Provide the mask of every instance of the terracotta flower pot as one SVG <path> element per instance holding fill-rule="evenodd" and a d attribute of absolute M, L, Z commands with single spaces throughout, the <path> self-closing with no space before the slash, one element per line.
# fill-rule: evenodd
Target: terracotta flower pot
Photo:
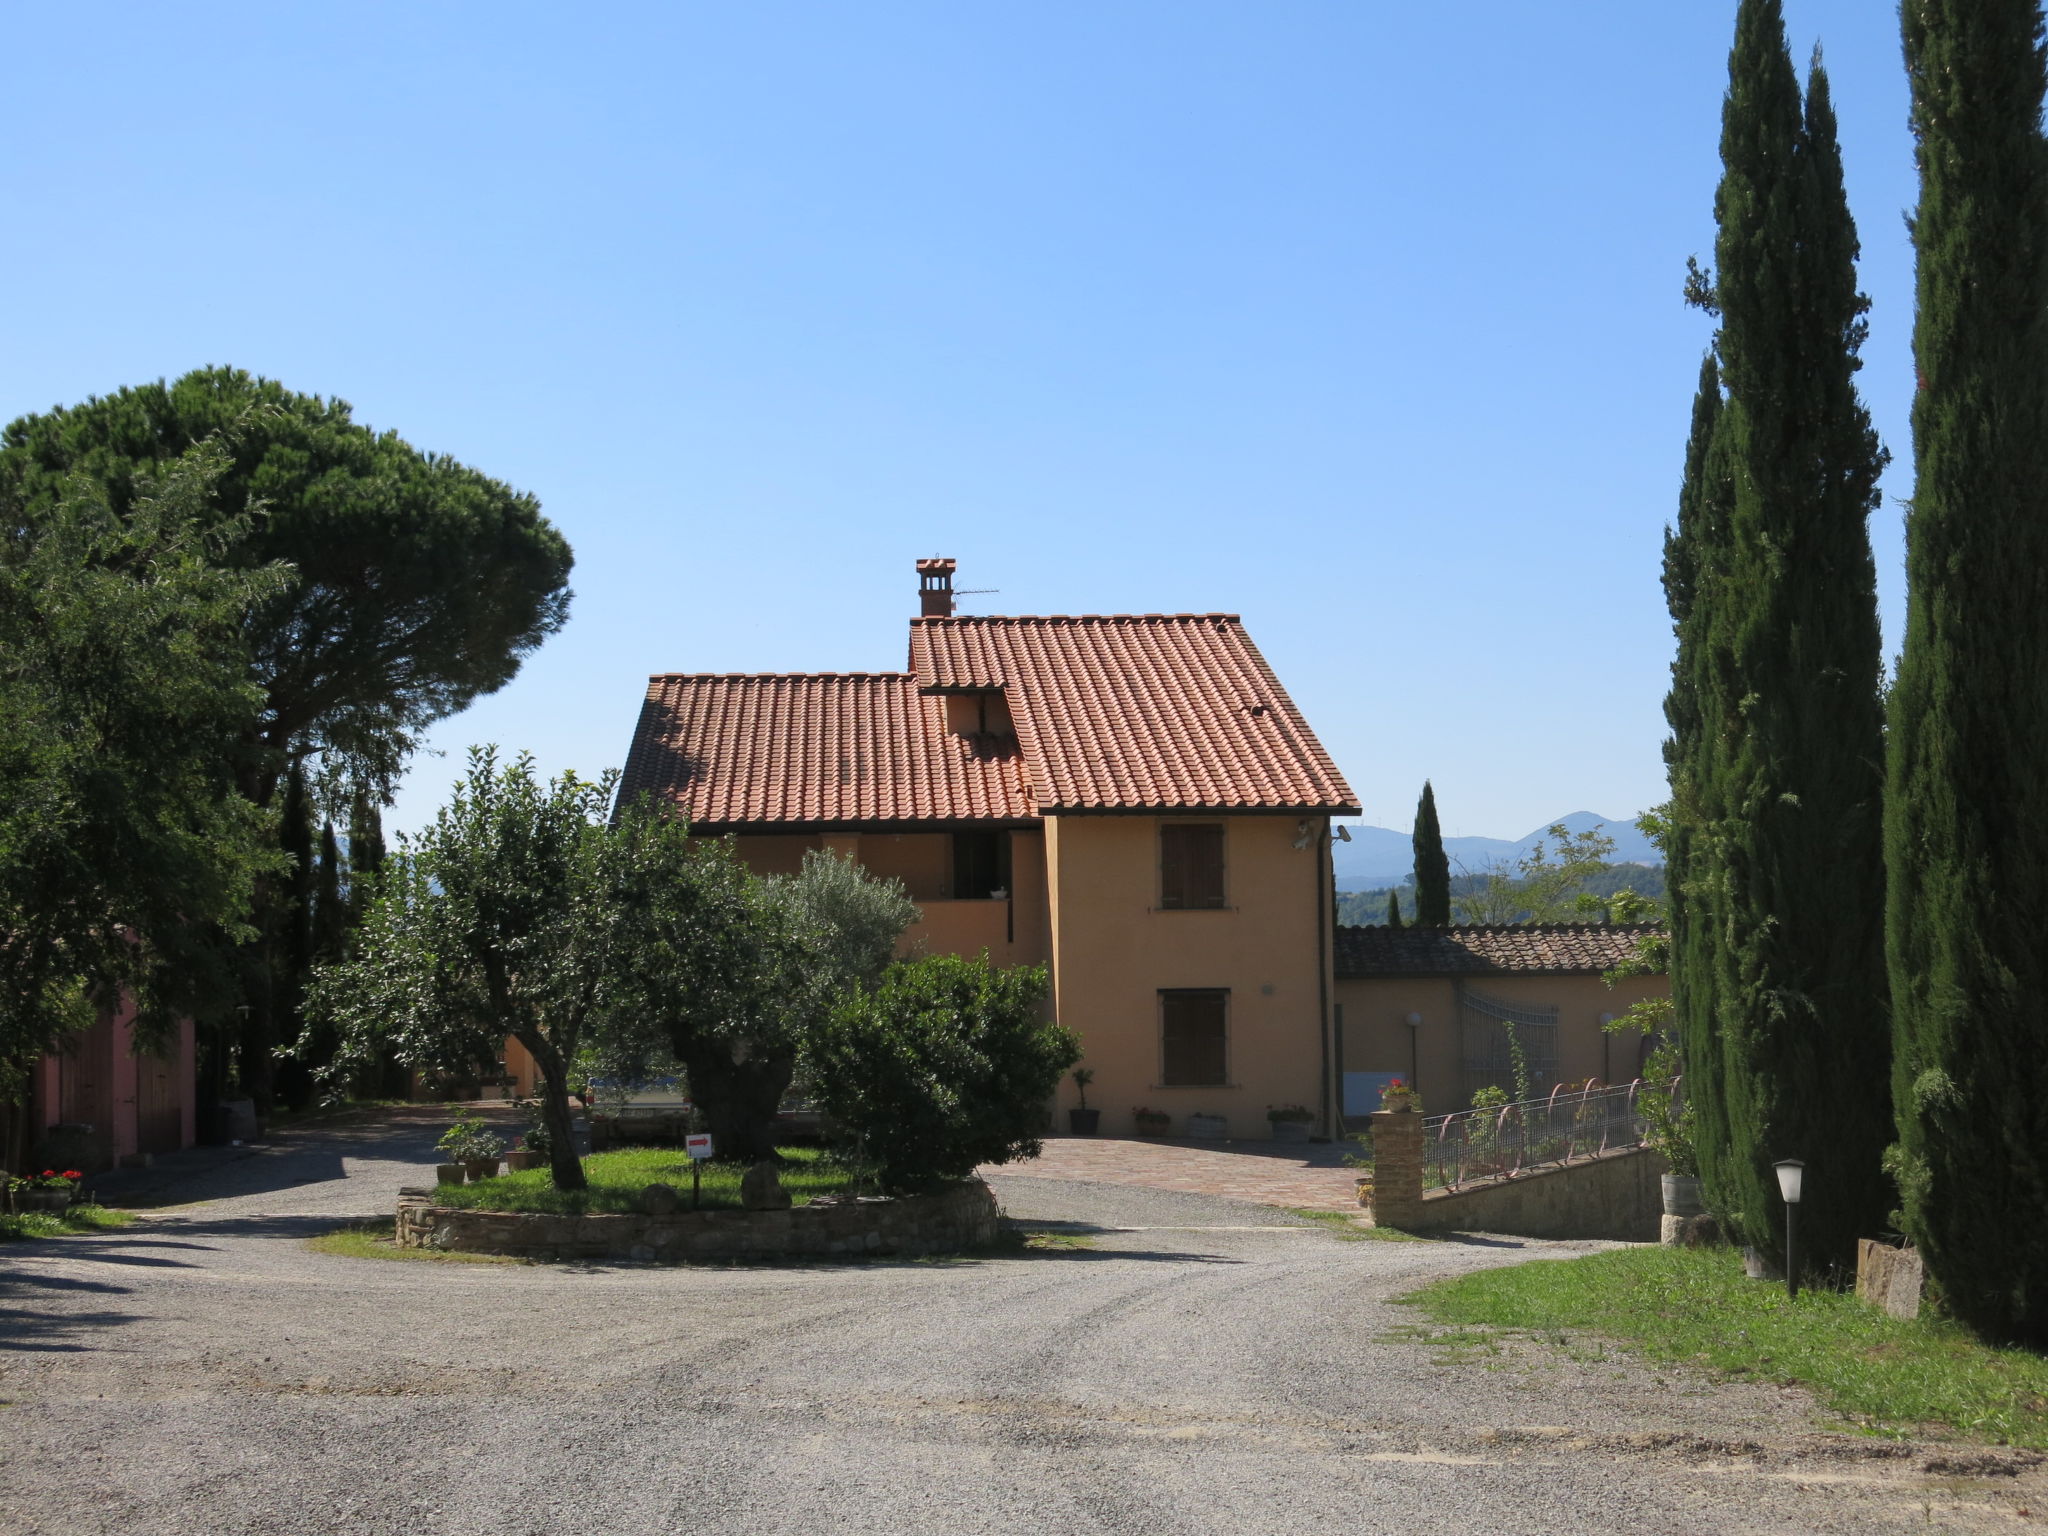
<path fill-rule="evenodd" d="M 494 1157 L 487 1159 L 468 1160 L 464 1165 L 470 1182 L 480 1182 L 496 1176 L 499 1170 L 499 1159 Z"/>
<path fill-rule="evenodd" d="M 1164 1137 L 1169 1133 L 1171 1124 L 1170 1117 L 1140 1117 L 1135 1121 L 1136 1134 L 1141 1137 Z"/>
<path fill-rule="evenodd" d="M 437 1165 L 436 1172 L 437 1184 L 460 1184 L 464 1181 L 465 1165 L 459 1162 L 445 1162 Z"/>
<path fill-rule="evenodd" d="M 529 1170 L 543 1165 L 545 1155 L 536 1151 L 519 1150 L 507 1153 L 504 1160 L 508 1169 L 515 1172 Z"/>

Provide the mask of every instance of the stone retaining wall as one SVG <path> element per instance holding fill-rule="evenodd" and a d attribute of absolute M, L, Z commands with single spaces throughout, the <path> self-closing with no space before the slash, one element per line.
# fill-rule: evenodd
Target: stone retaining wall
<path fill-rule="evenodd" d="M 977 1179 L 932 1194 L 894 1198 L 827 1198 L 787 1210 L 753 1211 L 734 1209 L 677 1212 L 669 1215 L 621 1214 L 564 1215 L 502 1212 L 433 1206 L 431 1191 L 411 1189 L 400 1192 L 395 1234 L 398 1245 L 545 1259 L 597 1259 L 657 1261 L 712 1261 L 870 1255 L 915 1255 L 950 1252 L 988 1245 L 998 1236 L 1000 1213 L 989 1186 Z"/>
<path fill-rule="evenodd" d="M 1529 1172 L 1513 1178 L 1469 1185 L 1457 1191 L 1431 1190 L 1422 1198 L 1418 1226 L 1556 1239 L 1608 1239 L 1636 1242 L 1657 1242 L 1662 1205 L 1661 1176 L 1669 1166 L 1659 1153 L 1645 1149 L 1629 1149 Z"/>

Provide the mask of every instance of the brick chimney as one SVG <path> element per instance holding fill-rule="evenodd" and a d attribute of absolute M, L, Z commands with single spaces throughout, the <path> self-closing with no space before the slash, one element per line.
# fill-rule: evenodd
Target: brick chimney
<path fill-rule="evenodd" d="M 934 557 L 918 559 L 916 565 L 919 581 L 920 617 L 952 617 L 954 610 L 953 576 L 958 562 L 952 558 Z"/>

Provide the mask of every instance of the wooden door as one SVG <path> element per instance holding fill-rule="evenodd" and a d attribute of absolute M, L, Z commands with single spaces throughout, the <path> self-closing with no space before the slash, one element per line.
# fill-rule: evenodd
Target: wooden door
<path fill-rule="evenodd" d="M 147 1154 L 177 1151 L 182 1143 L 182 1119 L 177 1064 L 175 1058 L 144 1053 L 137 1057 L 137 1149 Z"/>
<path fill-rule="evenodd" d="M 91 1126 L 90 1140 L 101 1165 L 112 1162 L 113 1132 L 113 1020 L 104 1014 L 90 1028 L 68 1040 L 59 1064 L 59 1099 L 61 1119 L 64 1123 Z"/>

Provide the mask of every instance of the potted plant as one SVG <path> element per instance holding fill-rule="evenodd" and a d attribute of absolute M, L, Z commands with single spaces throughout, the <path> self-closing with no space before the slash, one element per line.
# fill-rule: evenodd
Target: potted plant
<path fill-rule="evenodd" d="M 1092 1069 L 1085 1067 L 1077 1067 L 1070 1073 L 1079 1095 L 1079 1107 L 1070 1109 L 1068 1113 L 1070 1132 L 1075 1135 L 1092 1136 L 1099 1130 L 1100 1110 L 1087 1107 L 1085 1094 L 1086 1088 L 1093 1082 L 1095 1075 Z"/>
<path fill-rule="evenodd" d="M 1269 1106 L 1266 1113 L 1271 1139 L 1277 1142 L 1307 1142 L 1315 1117 L 1314 1112 L 1299 1104 Z"/>
<path fill-rule="evenodd" d="M 1698 1154 L 1693 1135 L 1693 1111 L 1679 1091 L 1677 1050 L 1668 1043 L 1661 1043 L 1643 1064 L 1643 1087 L 1636 1101 L 1645 1127 L 1644 1142 L 1665 1156 L 1668 1168 L 1661 1181 L 1663 1212 L 1668 1216 L 1690 1219 L 1705 1215 L 1699 1173 Z"/>
<path fill-rule="evenodd" d="M 1136 1134 L 1141 1137 L 1164 1137 L 1169 1133 L 1171 1122 L 1169 1114 L 1144 1107 L 1138 1107 L 1133 1110 Z"/>
<path fill-rule="evenodd" d="M 1360 1207 L 1371 1209 L 1376 1173 L 1373 1142 L 1370 1131 L 1356 1133 L 1350 1138 L 1359 1150 L 1342 1156 L 1342 1162 L 1353 1170 L 1355 1199 Z"/>
<path fill-rule="evenodd" d="M 462 1164 L 471 1182 L 496 1176 L 503 1147 L 502 1139 L 488 1129 L 470 1110 L 459 1110 L 455 1120 L 439 1139 L 437 1146 L 453 1161 Z"/>
<path fill-rule="evenodd" d="M 543 1104 L 538 1098 L 521 1102 L 527 1117 L 527 1128 L 504 1158 L 511 1171 L 522 1171 L 542 1166 L 550 1160 L 553 1146 L 552 1137 L 546 1124 Z"/>
<path fill-rule="evenodd" d="M 1187 1117 L 1186 1133 L 1191 1139 L 1224 1139 L 1227 1134 L 1227 1117 L 1204 1112 L 1194 1112 Z"/>
<path fill-rule="evenodd" d="M 68 1208 L 75 1198 L 82 1175 L 78 1170 L 59 1171 L 46 1168 L 40 1175 L 29 1175 L 9 1182 L 22 1209 L 35 1211 L 60 1212 Z"/>
<path fill-rule="evenodd" d="M 1419 1097 L 1403 1079 L 1396 1077 L 1391 1080 L 1382 1091 L 1381 1110 L 1387 1112 L 1420 1112 L 1421 1107 Z"/>

